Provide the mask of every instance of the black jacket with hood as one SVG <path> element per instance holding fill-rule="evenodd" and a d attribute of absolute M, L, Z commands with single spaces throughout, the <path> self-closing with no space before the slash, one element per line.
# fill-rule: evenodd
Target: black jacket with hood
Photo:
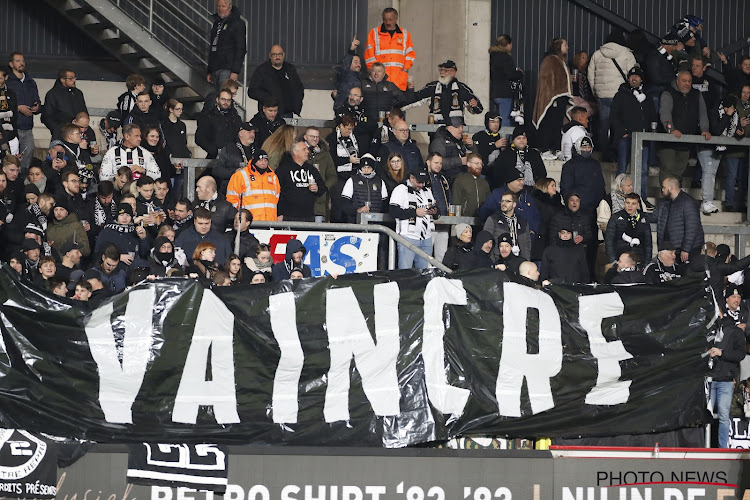
<path fill-rule="evenodd" d="M 293 254 L 301 250 L 303 251 L 302 261 L 307 253 L 307 251 L 301 241 L 296 239 L 290 239 L 287 243 L 284 261 L 274 264 L 272 268 L 272 273 L 271 280 L 275 282 L 290 279 L 291 271 L 295 268 L 299 268 L 303 271 L 303 276 L 307 278 L 312 276 L 311 268 L 303 263 L 297 264 L 293 261 Z"/>

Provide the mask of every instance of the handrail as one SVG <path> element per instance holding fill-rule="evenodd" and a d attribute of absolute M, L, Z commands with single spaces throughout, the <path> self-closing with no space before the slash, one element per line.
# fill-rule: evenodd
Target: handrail
<path fill-rule="evenodd" d="M 337 122 L 333 119 L 288 118 L 284 118 L 285 122 L 290 125 L 297 127 L 306 127 L 313 126 L 321 128 L 334 128 Z M 438 124 L 412 123 L 408 125 L 411 131 L 433 133 L 444 125 Z M 463 125 L 463 131 L 470 133 L 482 132 L 486 128 L 482 125 Z M 498 131 L 503 136 L 512 134 L 515 128 L 511 127 L 503 127 Z"/>
<path fill-rule="evenodd" d="M 750 158 L 750 138 L 745 138 L 740 140 L 723 136 L 713 136 L 708 141 L 702 135 L 689 135 L 683 134 L 680 138 L 668 133 L 642 132 L 637 131 L 632 133 L 631 158 L 631 168 L 634 192 L 643 194 L 641 188 L 641 174 L 643 141 L 662 142 L 677 143 L 685 145 L 719 145 L 748 147 L 748 158 Z M 747 220 L 750 222 L 750 204 L 748 204 Z M 750 193 L 750 176 L 748 179 L 748 193 Z M 647 192 L 647 185 L 643 192 Z"/>
<path fill-rule="evenodd" d="M 285 228 L 318 231 L 326 231 L 375 232 L 387 235 L 391 241 L 397 241 L 438 269 L 451 274 L 452 270 L 423 251 L 419 248 L 413 245 L 405 238 L 386 226 L 373 226 L 357 224 L 337 223 L 329 223 L 273 221 L 252 221 L 252 228 L 260 228 L 275 229 L 281 227 Z M 393 247 L 389 244 L 389 269 L 395 269 L 395 252 Z"/>

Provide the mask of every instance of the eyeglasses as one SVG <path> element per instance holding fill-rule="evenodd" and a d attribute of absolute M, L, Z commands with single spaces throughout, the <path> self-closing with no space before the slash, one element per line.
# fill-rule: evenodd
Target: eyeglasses
<path fill-rule="evenodd" d="M 271 56 L 280 57 L 278 56 L 283 56 L 284 54 L 283 52 L 279 53 L 278 52 L 276 53 L 270 53 Z"/>
<path fill-rule="evenodd" d="M 399 132 L 407 132 L 410 130 L 407 128 L 397 128 L 399 129 L 394 129 L 394 131 Z"/>

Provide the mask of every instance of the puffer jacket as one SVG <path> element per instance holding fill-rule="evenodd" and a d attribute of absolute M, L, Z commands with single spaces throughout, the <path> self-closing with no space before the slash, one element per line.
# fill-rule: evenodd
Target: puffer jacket
<path fill-rule="evenodd" d="M 592 55 L 587 74 L 589 83 L 596 97 L 601 98 L 613 98 L 616 94 L 621 84 L 625 82 L 626 78 L 619 72 L 612 59 L 616 60 L 625 75 L 634 66 L 636 62 L 631 49 L 613 42 L 607 42 L 598 50 Z"/>
<path fill-rule="evenodd" d="M 658 206 L 656 215 L 657 223 L 657 244 L 659 250 L 664 249 L 666 242 L 670 242 L 678 254 L 682 251 L 690 252 L 704 245 L 704 233 L 700 218 L 698 203 L 688 194 L 681 191 L 675 199 L 670 201 L 665 201 Z"/>

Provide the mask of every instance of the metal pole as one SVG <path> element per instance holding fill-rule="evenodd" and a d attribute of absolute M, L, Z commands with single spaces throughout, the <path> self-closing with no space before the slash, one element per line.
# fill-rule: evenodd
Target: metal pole
<path fill-rule="evenodd" d="M 153 5 L 153 0 L 149 0 L 149 15 L 148 32 L 153 33 Z"/>
<path fill-rule="evenodd" d="M 640 174 L 642 167 L 642 140 L 640 136 L 640 132 L 632 132 L 631 141 L 631 176 L 633 183 L 634 192 L 640 194 L 644 201 L 647 197 L 647 189 L 648 185 L 644 186 L 641 186 L 641 174 Z"/>
<path fill-rule="evenodd" d="M 745 195 L 745 200 L 740 201 L 745 203 L 747 212 L 746 213 L 746 222 L 750 223 L 750 203 L 747 203 L 748 196 L 750 196 L 750 175 L 748 175 L 748 187 L 747 185 L 748 190 Z M 750 162 L 750 146 L 748 149 L 748 154 L 746 160 L 746 162 Z M 743 248 L 743 254 L 744 252 L 744 246 Z"/>
<path fill-rule="evenodd" d="M 707 448 L 711 448 L 711 424 L 709 423 L 705 425 L 704 443 L 705 443 L 704 447 Z"/>
<path fill-rule="evenodd" d="M 388 269 L 393 271 L 396 267 L 396 248 L 395 241 L 389 237 L 388 260 Z"/>
<path fill-rule="evenodd" d="M 242 105 L 244 112 L 245 116 L 243 121 L 246 121 L 248 117 L 247 102 L 247 94 L 248 90 L 247 85 L 248 58 L 248 54 L 247 49 L 245 52 L 243 68 L 243 86 Z M 246 36 L 248 35 L 249 25 L 247 19 L 243 16 L 242 18 L 245 24 L 246 32 Z M 247 39 L 246 42 L 247 45 Z"/>

